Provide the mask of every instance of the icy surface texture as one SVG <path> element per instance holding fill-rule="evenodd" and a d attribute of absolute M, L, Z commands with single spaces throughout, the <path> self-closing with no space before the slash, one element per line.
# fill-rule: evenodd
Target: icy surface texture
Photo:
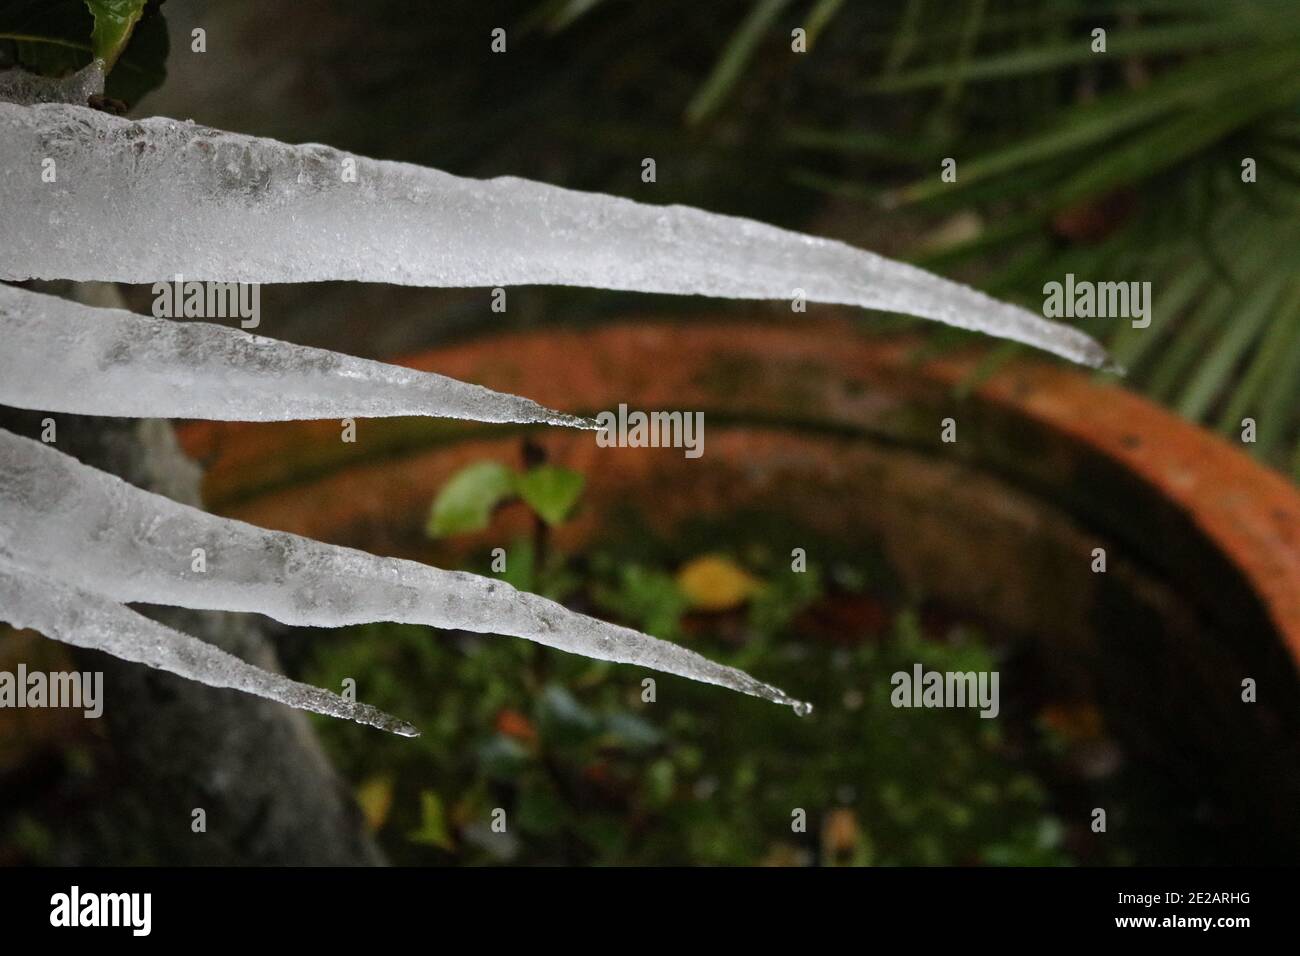
<path fill-rule="evenodd" d="M 529 400 L 437 375 L 276 341 L 217 325 L 146 317 L 121 310 L 97 308 L 0 284 L 0 403 L 29 409 L 80 414 L 252 421 L 424 415 L 492 422 L 511 422 L 593 427 L 587 420 L 547 409 Z"/>
<path fill-rule="evenodd" d="M 0 207 L 6 211 L 6 241 L 0 249 L 0 279 L 57 278 L 152 283 L 180 274 L 190 279 L 251 282 L 293 282 L 335 279 L 436 286 L 572 285 L 647 292 L 790 300 L 801 290 L 806 299 L 911 314 L 1025 343 L 1093 367 L 1107 364 L 1105 349 L 1081 332 L 910 266 L 837 242 L 687 207 L 646 205 L 606 195 L 578 192 L 516 178 L 472 180 L 409 164 L 354 157 L 323 145 L 293 146 L 165 118 L 132 121 L 74 105 L 0 105 Z M 56 160 L 57 183 L 41 183 L 42 159 Z"/>
<path fill-rule="evenodd" d="M 103 651 L 118 658 L 160 669 L 215 687 L 237 689 L 305 710 L 352 720 L 405 736 L 418 736 L 417 729 L 368 705 L 351 701 L 327 691 L 295 681 L 247 663 L 218 648 L 153 621 L 112 600 L 34 575 L 0 553 L 0 620 L 19 628 L 32 628 L 52 638 L 75 646 Z"/>
<path fill-rule="evenodd" d="M 76 73 L 64 78 L 51 78 L 31 73 L 16 67 L 0 72 L 0 100 L 23 105 L 31 105 L 39 103 L 67 103 L 84 105 L 91 95 L 103 95 L 105 75 L 100 61 L 95 61 Z"/>
<path fill-rule="evenodd" d="M 292 625 L 331 627 L 374 621 L 390 621 L 517 636 L 572 653 L 603 660 L 633 664 L 736 690 L 806 712 L 808 706 L 736 669 L 717 664 L 689 650 L 645 634 L 575 613 L 552 601 L 520 591 L 500 581 L 330 545 L 212 515 L 137 488 L 40 443 L 0 430 L 0 552 L 20 556 L 31 573 L 123 603 L 142 602 L 211 610 L 258 612 Z M 194 571 L 195 549 L 201 549 L 206 570 Z"/>

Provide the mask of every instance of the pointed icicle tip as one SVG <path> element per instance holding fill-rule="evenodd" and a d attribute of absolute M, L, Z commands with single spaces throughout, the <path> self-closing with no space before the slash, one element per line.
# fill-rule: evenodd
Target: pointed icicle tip
<path fill-rule="evenodd" d="M 205 322 L 180 322 L 109 308 L 98 308 L 0 283 L 0 403 L 17 407 L 74 414 L 259 421 L 419 415 L 498 423 L 548 424 L 580 428 L 592 427 L 587 419 L 544 407 L 534 401 L 440 375 L 280 341 Z"/>
<path fill-rule="evenodd" d="M 0 431 L 0 541 L 48 576 L 64 579 L 119 604 L 145 603 L 263 614 L 292 626 L 333 627 L 383 621 L 514 636 L 593 659 L 633 665 L 720 686 L 806 712 L 807 705 L 740 670 L 709 659 L 685 647 L 573 611 L 549 599 L 517 589 L 500 580 L 357 551 L 212 515 L 135 487 L 43 443 Z M 313 708 L 358 720 L 359 704 L 302 688 Z M 210 558 L 205 574 L 176 574 L 177 563 L 186 563 L 197 541 Z M 404 722 L 383 725 L 409 735 L 415 730 Z"/>

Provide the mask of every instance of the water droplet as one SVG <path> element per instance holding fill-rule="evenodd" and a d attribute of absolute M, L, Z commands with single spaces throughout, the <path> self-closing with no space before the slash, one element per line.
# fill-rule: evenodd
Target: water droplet
<path fill-rule="evenodd" d="M 796 715 L 800 717 L 805 717 L 811 714 L 813 710 L 813 704 L 796 701 L 792 703 L 792 707 Z"/>

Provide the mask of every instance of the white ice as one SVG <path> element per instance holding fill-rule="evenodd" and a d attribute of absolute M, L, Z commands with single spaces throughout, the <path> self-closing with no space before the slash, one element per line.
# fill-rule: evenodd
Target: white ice
<path fill-rule="evenodd" d="M 1028 344 L 1096 368 L 1109 363 L 1104 348 L 1084 333 L 913 267 L 841 243 L 688 207 L 648 205 L 602 194 L 578 192 L 517 178 L 471 180 L 415 165 L 355 157 L 322 145 L 293 146 L 167 118 L 123 119 L 80 106 L 0 104 L 0 209 L 4 210 L 5 241 L 0 248 L 0 279 L 55 278 L 153 283 L 180 274 L 193 279 L 270 283 L 335 279 L 436 286 L 572 285 L 635 291 L 755 299 L 792 299 L 800 289 L 808 301 L 851 305 L 916 315 Z M 54 159 L 57 181 L 42 182 L 43 160 Z M 346 179 L 355 162 L 355 182 Z"/>
<path fill-rule="evenodd" d="M 530 400 L 438 375 L 286 343 L 213 324 L 155 319 L 120 310 L 97 308 L 0 284 L 0 403 L 16 407 L 78 414 L 252 421 L 426 415 L 490 422 L 542 423 L 594 428 L 587 420 L 545 408 Z"/>
<path fill-rule="evenodd" d="M 492 579 L 330 545 L 212 515 L 137 488 L 43 444 L 0 430 L 0 551 L 19 556 L 32 573 L 123 603 L 141 602 L 204 609 L 261 613 L 291 625 L 333 627 L 380 620 L 511 635 L 591 658 L 637 665 L 736 690 L 806 712 L 808 706 L 736 669 L 718 664 L 689 650 L 642 633 L 575 613 L 556 603 Z M 206 570 L 195 570 L 195 549 L 201 549 Z"/>
<path fill-rule="evenodd" d="M 375 708 L 251 665 L 219 648 L 151 620 L 110 599 L 72 587 L 30 571 L 0 551 L 0 619 L 18 628 L 32 628 L 51 638 L 80 647 L 100 650 L 119 658 L 163 670 L 215 687 L 240 690 L 305 710 L 349 719 L 404 736 L 419 736 L 416 728 Z"/>
<path fill-rule="evenodd" d="M 103 95 L 105 76 L 101 61 L 96 60 L 86 67 L 65 78 L 53 78 L 31 73 L 16 67 L 0 72 L 0 100 L 25 105 L 40 103 L 70 103 L 82 105 L 93 95 Z"/>

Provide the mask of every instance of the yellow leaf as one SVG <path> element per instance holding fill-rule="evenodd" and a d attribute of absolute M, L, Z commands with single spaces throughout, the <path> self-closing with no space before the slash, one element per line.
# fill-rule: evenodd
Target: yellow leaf
<path fill-rule="evenodd" d="M 717 555 L 704 555 L 690 561 L 679 570 L 675 581 L 692 609 L 704 611 L 724 611 L 739 607 L 759 589 L 760 583 L 728 557 Z"/>
<path fill-rule="evenodd" d="M 389 814 L 393 800 L 393 779 L 387 776 L 378 776 L 363 782 L 357 789 L 356 798 L 369 828 L 372 832 L 381 829 Z"/>
<path fill-rule="evenodd" d="M 851 808 L 842 807 L 830 810 L 824 819 L 821 835 L 822 859 L 824 866 L 869 866 L 873 855 L 872 842 L 860 826 L 856 815 Z"/>

